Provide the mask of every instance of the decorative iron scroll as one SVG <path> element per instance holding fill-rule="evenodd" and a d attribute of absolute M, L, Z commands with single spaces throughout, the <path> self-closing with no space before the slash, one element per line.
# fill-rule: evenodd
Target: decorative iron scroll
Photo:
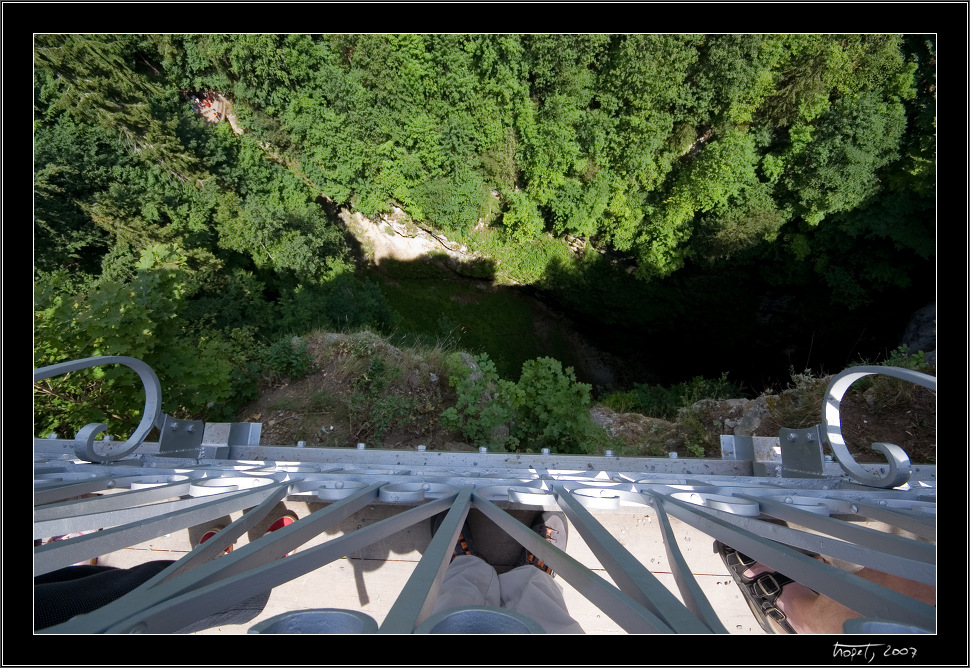
<path fill-rule="evenodd" d="M 840 403 L 847 390 L 854 382 L 868 375 L 887 375 L 921 385 L 936 393 L 936 377 L 900 367 L 870 366 L 859 366 L 849 368 L 833 377 L 828 385 L 823 411 L 822 427 L 832 450 L 841 467 L 851 478 L 865 485 L 883 488 L 894 488 L 906 483 L 910 477 L 910 459 L 904 450 L 897 445 L 889 443 L 874 443 L 871 447 L 887 456 L 889 471 L 885 476 L 878 476 L 867 471 L 857 463 L 849 452 L 841 432 L 840 411 Z"/>
<path fill-rule="evenodd" d="M 145 405 L 142 419 L 134 432 L 124 443 L 119 446 L 113 442 L 108 442 L 113 450 L 95 451 L 95 437 L 108 427 L 102 423 L 91 423 L 81 428 L 76 435 L 74 441 L 75 452 L 80 459 L 94 463 L 106 463 L 119 460 L 131 453 L 145 440 L 153 426 L 162 427 L 161 396 L 160 383 L 156 374 L 147 364 L 135 358 L 124 356 L 97 356 L 43 367 L 34 371 L 34 382 L 88 368 L 110 364 L 123 364 L 137 373 L 143 384 L 145 391 Z"/>

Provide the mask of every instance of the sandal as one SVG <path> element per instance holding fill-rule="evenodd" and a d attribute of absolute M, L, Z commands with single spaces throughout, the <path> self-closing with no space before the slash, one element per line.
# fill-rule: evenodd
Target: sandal
<path fill-rule="evenodd" d="M 565 515 L 560 512 L 544 512 L 535 520 L 531 529 L 547 541 L 561 550 L 565 550 L 568 536 Z M 533 565 L 555 578 L 555 574 L 551 567 L 546 564 L 524 547 L 518 565 Z"/>
<path fill-rule="evenodd" d="M 459 556 L 472 556 L 481 557 L 481 554 L 473 547 L 472 537 L 467 519 L 463 525 L 455 544 L 451 559 L 452 560 Z M 432 517 L 431 522 L 431 533 L 432 537 L 436 534 L 445 517 L 446 511 Z"/>
<path fill-rule="evenodd" d="M 714 545 L 733 578 L 740 584 L 749 584 L 755 579 L 744 576 L 743 573 L 757 563 L 757 561 L 725 545 L 719 541 L 715 541 Z"/>
<path fill-rule="evenodd" d="M 749 607 L 761 626 L 766 632 L 774 634 L 778 633 L 797 634 L 784 612 L 779 609 L 776 604 L 786 585 L 793 582 L 791 578 L 776 572 L 766 572 L 753 577 L 747 577 L 742 574 L 757 561 L 718 541 L 715 541 L 714 546 L 728 570 L 739 587 Z"/>

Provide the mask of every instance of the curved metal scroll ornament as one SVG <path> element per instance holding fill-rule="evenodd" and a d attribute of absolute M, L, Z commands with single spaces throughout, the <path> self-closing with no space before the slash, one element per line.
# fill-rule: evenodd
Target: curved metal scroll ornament
<path fill-rule="evenodd" d="M 112 452 L 97 453 L 94 449 L 95 437 L 107 428 L 107 424 L 99 423 L 88 424 L 80 429 L 74 439 L 74 451 L 80 459 L 94 463 L 106 463 L 118 460 L 133 452 L 147 437 L 153 426 L 161 427 L 162 416 L 161 409 L 161 392 L 160 383 L 156 374 L 147 364 L 135 358 L 123 356 L 97 356 L 56 364 L 36 369 L 34 373 L 34 382 L 86 368 L 112 364 L 123 364 L 136 372 L 142 381 L 146 394 L 143 416 L 137 428 L 129 438 Z"/>
<path fill-rule="evenodd" d="M 887 375 L 918 384 L 936 392 L 936 377 L 900 367 L 870 366 L 850 367 L 832 378 L 826 391 L 822 427 L 832 450 L 841 467 L 848 475 L 862 484 L 883 488 L 895 488 L 907 482 L 911 474 L 909 457 L 903 449 L 892 443 L 873 443 L 872 448 L 886 455 L 890 472 L 883 477 L 872 474 L 859 465 L 849 453 L 842 435 L 840 419 L 840 403 L 849 387 L 858 380 L 869 375 Z"/>

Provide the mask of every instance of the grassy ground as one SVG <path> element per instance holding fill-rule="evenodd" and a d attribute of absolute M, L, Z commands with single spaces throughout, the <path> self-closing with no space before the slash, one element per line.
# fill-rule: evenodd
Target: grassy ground
<path fill-rule="evenodd" d="M 535 323 L 542 316 L 535 305 L 512 289 L 483 280 L 477 281 L 459 277 L 449 270 L 431 263 L 385 261 L 371 275 L 379 284 L 396 317 L 392 340 L 400 345 L 425 344 L 439 340 L 447 340 L 457 348 L 475 353 L 487 352 L 501 375 L 517 381 L 523 362 L 544 355 L 562 359 L 565 343 Z"/>
<path fill-rule="evenodd" d="M 501 230 L 493 228 L 487 228 L 466 234 L 459 239 L 478 254 L 495 260 L 494 274 L 497 282 L 506 284 L 531 285 L 541 283 L 550 265 L 570 265 L 575 259 L 571 250 L 564 240 L 542 235 L 535 239 L 524 243 L 510 242 Z"/>

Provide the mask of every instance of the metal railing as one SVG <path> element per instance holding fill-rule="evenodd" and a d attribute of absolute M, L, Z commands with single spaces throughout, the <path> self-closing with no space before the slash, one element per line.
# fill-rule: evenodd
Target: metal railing
<path fill-rule="evenodd" d="M 94 612 L 44 630 L 53 633 L 171 632 L 314 571 L 445 511 L 445 518 L 381 625 L 354 610 L 293 610 L 286 618 L 254 627 L 252 632 L 288 631 L 419 633 L 442 621 L 432 611 L 456 538 L 470 510 L 477 509 L 509 537 L 552 567 L 560 577 L 628 633 L 728 633 L 695 577 L 671 528 L 671 520 L 684 523 L 872 619 L 932 632 L 936 627 L 936 608 L 811 557 L 814 553 L 928 584 L 936 584 L 936 483 L 934 466 L 892 465 L 824 463 L 821 476 L 783 477 L 783 463 L 761 462 L 768 474 L 755 476 L 752 460 L 706 460 L 579 456 L 329 449 L 245 444 L 198 450 L 199 457 L 175 457 L 156 443 L 141 443 L 108 460 L 83 461 L 92 448 L 83 429 L 76 440 L 34 439 L 35 508 L 34 513 L 34 576 L 243 511 L 243 515 L 134 591 Z M 670 590 L 646 565 L 644 555 L 633 554 L 596 518 L 627 511 L 649 516 L 657 522 L 677 591 Z M 519 507 L 562 511 L 595 555 L 612 582 L 539 537 L 509 512 Z M 276 504 L 289 500 L 321 502 L 321 509 L 224 555 L 224 549 L 267 517 Z M 386 504 L 406 508 L 393 516 L 321 542 L 321 535 L 368 506 Z M 497 620 L 500 630 L 528 631 L 530 622 L 511 613 Z M 495 610 L 460 611 L 475 624 L 498 619 Z M 884 484 L 888 477 L 895 483 L 904 468 L 907 480 L 890 488 L 861 484 L 859 478 Z M 52 536 L 93 531 L 67 540 L 43 543 Z"/>

